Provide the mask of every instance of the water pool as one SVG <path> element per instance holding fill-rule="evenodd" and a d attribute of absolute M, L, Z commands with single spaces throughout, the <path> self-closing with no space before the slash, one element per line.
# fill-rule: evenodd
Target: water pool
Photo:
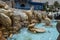
<path fill-rule="evenodd" d="M 24 28 L 20 30 L 18 34 L 15 34 L 11 37 L 13 38 L 8 38 L 8 40 L 56 40 L 59 34 L 56 28 L 57 21 L 56 23 L 55 21 L 53 22 L 52 20 L 51 24 L 54 26 L 50 27 L 46 26 L 48 27 L 44 26 L 44 23 L 35 24 L 37 25 L 34 27 L 43 28 L 47 31 L 44 33 L 35 33 L 35 34 L 28 31 L 27 28 Z"/>

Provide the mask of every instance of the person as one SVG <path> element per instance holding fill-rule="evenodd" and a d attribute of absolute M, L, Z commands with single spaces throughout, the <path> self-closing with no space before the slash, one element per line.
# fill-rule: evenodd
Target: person
<path fill-rule="evenodd" d="M 4 38 L 1 30 L 0 33 L 0 40 L 8 40 Z"/>

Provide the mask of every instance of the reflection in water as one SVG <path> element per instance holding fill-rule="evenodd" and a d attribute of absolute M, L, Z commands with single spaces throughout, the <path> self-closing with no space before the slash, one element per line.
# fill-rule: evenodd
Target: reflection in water
<path fill-rule="evenodd" d="M 13 38 L 12 40 L 17 40 L 15 39 L 20 40 L 56 40 L 58 36 L 59 33 L 57 32 L 56 27 L 56 22 L 52 22 L 53 26 L 54 27 L 47 27 L 43 26 L 44 24 L 45 23 L 36 24 L 36 26 L 34 27 L 42 28 L 42 27 L 46 29 L 46 32 L 44 33 L 37 33 L 35 34 L 28 31 L 27 28 L 25 28 L 21 29 L 19 34 L 13 35 L 12 39 Z M 48 31 L 49 31 L 49 32 L 48 33 Z"/>
<path fill-rule="evenodd" d="M 58 22 L 56 27 L 59 33 L 60 33 L 60 28 L 60 22 Z M 58 40 L 60 40 L 60 34 L 59 35 L 57 39 Z"/>
<path fill-rule="evenodd" d="M 60 34 L 57 39 L 58 40 L 60 40 Z"/>

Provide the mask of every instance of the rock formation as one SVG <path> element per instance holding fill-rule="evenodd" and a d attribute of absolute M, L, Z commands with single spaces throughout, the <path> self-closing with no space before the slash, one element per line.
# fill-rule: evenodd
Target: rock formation
<path fill-rule="evenodd" d="M 27 11 L 20 12 L 19 10 L 17 11 L 13 10 L 13 8 L 10 8 L 5 2 L 1 1 L 0 2 L 0 31 L 4 32 L 3 33 L 2 35 L 5 37 L 9 37 L 7 36 L 11 37 L 13 33 L 14 34 L 17 33 L 22 27 L 26 27 L 30 30 L 34 32 L 45 32 L 45 30 L 43 29 L 36 28 L 34 27 L 35 23 L 41 22 L 41 19 L 44 19 L 46 22 L 45 21 L 46 25 L 48 25 L 50 24 L 50 21 L 47 17 L 46 19 L 44 15 L 43 18 L 41 17 L 43 16 L 35 12 L 34 11 L 32 7 L 31 10 Z M 19 12 L 18 13 L 18 11 L 19 11 Z M 1 34 L 0 33 L 0 35 L 1 35 Z"/>
<path fill-rule="evenodd" d="M 6 2 L 0 1 L 0 31 L 4 32 L 3 33 L 2 35 L 4 35 L 2 36 L 6 38 L 7 37 L 11 34 L 15 33 L 21 28 L 20 21 L 20 17 L 12 14 L 14 14 L 14 12 L 13 8 L 11 8 L 5 3 Z M 14 33 L 14 31 L 15 31 L 15 32 Z M 1 34 L 0 33 L 0 35 L 1 35 Z"/>

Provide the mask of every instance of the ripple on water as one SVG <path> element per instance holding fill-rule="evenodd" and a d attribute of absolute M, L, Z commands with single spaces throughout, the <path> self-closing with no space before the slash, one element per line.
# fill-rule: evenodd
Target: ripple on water
<path fill-rule="evenodd" d="M 49 27 L 43 26 L 44 24 L 45 23 L 36 24 L 36 26 L 34 27 L 42 28 L 42 27 L 47 31 L 44 33 L 37 33 L 35 34 L 28 31 L 27 28 L 25 28 L 21 29 L 20 33 L 18 34 L 13 35 L 12 39 L 13 38 L 16 40 L 56 40 L 59 34 L 57 31 L 56 26 L 57 23 L 55 22 L 50 23 L 54 26 L 53 27 Z"/>

